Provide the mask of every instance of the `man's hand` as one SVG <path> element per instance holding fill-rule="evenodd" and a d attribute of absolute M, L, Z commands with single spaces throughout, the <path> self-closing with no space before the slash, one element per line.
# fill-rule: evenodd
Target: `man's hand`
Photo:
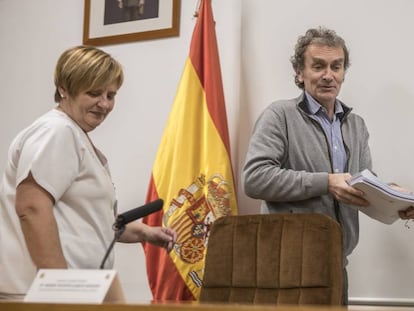
<path fill-rule="evenodd" d="M 347 182 L 352 176 L 348 173 L 340 173 L 336 174 L 329 174 L 328 187 L 328 191 L 339 201 L 347 204 L 359 206 L 368 206 L 369 202 L 364 199 L 364 193 L 361 191 L 350 186 Z"/>
<path fill-rule="evenodd" d="M 412 206 L 411 206 L 406 209 L 407 210 L 399 211 L 399 215 L 401 219 L 414 219 L 414 207 Z M 389 184 L 389 185 L 391 188 L 400 192 L 408 194 L 413 195 L 413 192 L 394 183 Z"/>
<path fill-rule="evenodd" d="M 402 211 L 399 211 L 399 215 L 401 219 L 414 219 L 414 207 L 412 206 L 408 207 L 406 210 Z"/>

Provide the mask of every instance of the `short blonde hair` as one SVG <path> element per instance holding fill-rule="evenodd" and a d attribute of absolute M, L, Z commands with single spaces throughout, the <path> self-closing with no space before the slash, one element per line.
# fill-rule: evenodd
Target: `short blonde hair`
<path fill-rule="evenodd" d="M 123 82 L 123 70 L 121 64 L 113 58 L 107 53 L 97 48 L 90 46 L 76 46 L 65 51 L 59 58 L 56 65 L 55 70 L 54 80 L 56 88 L 54 98 L 56 103 L 60 103 L 61 97 L 58 88 L 60 87 L 64 89 L 70 97 L 77 97 L 81 92 L 103 88 L 114 83 L 119 90 Z"/>

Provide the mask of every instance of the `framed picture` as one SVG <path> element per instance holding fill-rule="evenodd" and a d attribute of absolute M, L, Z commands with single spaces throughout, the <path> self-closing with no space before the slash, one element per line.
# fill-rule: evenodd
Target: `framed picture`
<path fill-rule="evenodd" d="M 107 45 L 144 40 L 156 39 L 160 38 L 178 36 L 179 32 L 180 0 L 85 0 L 84 7 L 84 15 L 83 44 L 90 45 Z"/>

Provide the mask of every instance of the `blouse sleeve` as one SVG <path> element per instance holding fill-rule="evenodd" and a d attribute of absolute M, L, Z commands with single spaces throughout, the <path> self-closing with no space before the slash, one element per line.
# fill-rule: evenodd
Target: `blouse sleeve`
<path fill-rule="evenodd" d="M 55 126 L 42 126 L 22 140 L 19 150 L 19 158 L 17 168 L 17 177 L 16 184 L 19 184 L 31 173 L 36 182 L 43 188 L 52 195 L 56 202 L 76 178 L 80 169 L 80 165 L 84 148 L 80 147 L 80 140 L 76 131 L 69 126 L 64 124 Z"/>

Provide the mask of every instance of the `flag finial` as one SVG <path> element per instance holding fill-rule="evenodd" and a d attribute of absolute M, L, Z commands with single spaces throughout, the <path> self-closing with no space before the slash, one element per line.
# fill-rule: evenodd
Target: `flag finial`
<path fill-rule="evenodd" d="M 194 11 L 193 17 L 196 18 L 199 16 L 200 4 L 200 0 L 198 0 L 196 6 L 195 13 Z"/>

